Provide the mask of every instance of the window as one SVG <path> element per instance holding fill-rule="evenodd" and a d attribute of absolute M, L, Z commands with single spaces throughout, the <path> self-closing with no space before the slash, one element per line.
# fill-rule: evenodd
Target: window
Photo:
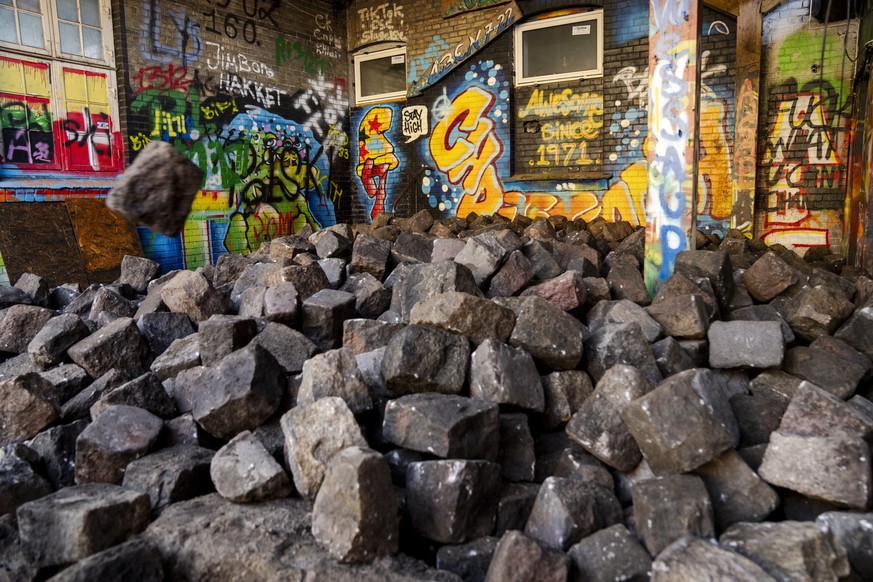
<path fill-rule="evenodd" d="M 66 55 L 74 55 L 94 59 L 101 59 L 103 51 L 99 5 L 99 0 L 56 0 L 60 46 L 60 51 Z"/>
<path fill-rule="evenodd" d="M 0 163 L 4 172 L 14 170 L 47 170 L 90 173 L 120 171 L 122 164 L 122 148 L 118 132 L 114 63 L 111 49 L 112 39 L 108 8 L 104 0 L 0 0 L 0 48 L 9 49 L 0 52 Z"/>
<path fill-rule="evenodd" d="M 43 30 L 43 13 L 39 0 L 0 0 L 0 42 L 40 49 L 45 49 L 45 40 Z"/>
<path fill-rule="evenodd" d="M 515 28 L 516 85 L 528 85 L 603 76 L 603 12 L 600 10 L 528 22 Z"/>
<path fill-rule="evenodd" d="M 400 99 L 406 97 L 406 54 L 405 47 L 393 48 L 355 55 L 354 59 L 355 87 L 356 104 Z"/>

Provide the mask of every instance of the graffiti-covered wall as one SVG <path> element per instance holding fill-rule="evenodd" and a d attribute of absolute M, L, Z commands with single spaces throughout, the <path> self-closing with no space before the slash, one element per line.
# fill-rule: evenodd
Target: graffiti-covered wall
<path fill-rule="evenodd" d="M 807 7 L 794 1 L 784 5 L 768 15 L 764 23 L 764 46 L 761 116 L 758 129 L 759 153 L 756 211 L 757 232 L 770 244 L 780 243 L 801 253 L 811 246 L 826 246 L 839 253 L 843 226 L 843 213 L 851 135 L 853 62 L 857 57 L 858 20 L 833 23 L 827 27 L 809 16 Z"/>
<path fill-rule="evenodd" d="M 389 211 L 397 197 L 416 200 L 415 208 L 430 208 L 437 216 L 464 216 L 471 213 L 538 216 L 561 215 L 571 218 L 625 220 L 634 225 L 643 225 L 647 177 L 645 147 L 648 89 L 648 3 L 644 0 L 603 2 L 604 53 L 602 77 L 515 87 L 513 28 L 521 22 L 579 12 L 578 4 L 554 2 L 459 2 L 446 6 L 397 0 L 389 3 L 357 2 L 349 13 L 350 49 L 379 41 L 407 42 L 408 97 L 403 101 L 352 108 L 351 139 L 358 144 L 352 154 L 356 172 L 354 218 L 367 221 L 386 207 Z M 729 226 L 731 206 L 730 164 L 732 147 L 735 20 L 706 8 L 702 14 L 702 77 L 703 85 L 699 176 L 701 228 L 722 234 Z M 423 32 L 407 38 L 394 32 L 402 27 Z M 375 19 L 370 16 L 377 9 L 393 18 Z"/>
<path fill-rule="evenodd" d="M 170 238 L 142 229 L 141 238 L 146 255 L 159 258 L 165 268 L 191 268 L 214 262 L 223 252 L 246 253 L 256 250 L 262 241 L 296 232 L 307 224 L 316 229 L 334 224 L 345 200 L 349 182 L 348 96 L 344 14 L 327 1 L 293 2 L 286 0 L 201 0 L 194 2 L 144 0 L 119 6 L 124 23 L 124 104 L 127 126 L 127 146 L 132 158 L 152 139 L 171 142 L 206 173 L 205 185 L 196 199 L 181 237 Z"/>

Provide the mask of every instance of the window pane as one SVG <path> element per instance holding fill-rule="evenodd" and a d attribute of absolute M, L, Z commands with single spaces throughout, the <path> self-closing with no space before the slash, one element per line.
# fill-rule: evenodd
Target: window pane
<path fill-rule="evenodd" d="M 406 91 L 406 67 L 404 55 L 395 55 L 360 62 L 360 70 L 361 96 L 369 96 L 402 91 Z M 399 61 L 392 64 L 392 60 Z"/>
<path fill-rule="evenodd" d="M 75 0 L 56 0 L 58 16 L 61 19 L 77 22 L 79 21 L 77 1 Z"/>
<path fill-rule="evenodd" d="M 21 38 L 21 44 L 27 46 L 38 48 L 45 48 L 41 17 L 21 12 L 18 13 Z"/>
<path fill-rule="evenodd" d="M 59 24 L 61 47 L 62 52 L 69 54 L 82 55 L 82 50 L 79 34 L 79 26 L 61 22 Z"/>
<path fill-rule="evenodd" d="M 12 6 L 13 4 L 12 0 L 0 0 L 0 5 L 7 6 Z"/>
<path fill-rule="evenodd" d="M 14 15 L 14 11 L 6 8 L 0 8 L 0 41 L 14 43 L 18 43 L 16 32 L 16 28 Z"/>
<path fill-rule="evenodd" d="M 100 27 L 99 4 L 99 0 L 81 0 L 81 21 L 86 24 Z"/>
<path fill-rule="evenodd" d="M 88 27 L 83 27 L 84 51 L 84 56 L 90 58 L 99 59 L 103 58 L 101 30 Z"/>
<path fill-rule="evenodd" d="M 522 37 L 524 55 L 523 64 L 523 77 L 533 77 L 598 69 L 597 54 L 597 45 L 598 33 L 596 20 L 586 21 L 524 31 Z"/>
<path fill-rule="evenodd" d="M 17 5 L 19 9 L 25 10 L 36 13 L 41 13 L 40 3 L 39 0 L 18 0 Z M 11 1 L 7 4 L 11 5 L 13 3 Z"/>

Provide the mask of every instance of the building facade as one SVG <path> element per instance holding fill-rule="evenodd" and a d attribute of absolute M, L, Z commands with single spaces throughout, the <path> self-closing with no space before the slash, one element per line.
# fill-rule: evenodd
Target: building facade
<path fill-rule="evenodd" d="M 646 0 L 604 0 L 585 4 L 552 0 L 357 0 L 350 2 L 263 0 L 143 0 L 135 4 L 101 0 L 6 0 L 0 4 L 0 228 L 14 228 L 21 203 L 47 225 L 62 221 L 76 201 L 104 198 L 118 173 L 152 140 L 170 141 L 204 171 L 206 178 L 180 237 L 168 237 L 138 228 L 143 254 L 160 261 L 165 270 L 211 264 L 226 252 L 248 253 L 265 240 L 295 232 L 307 224 L 317 229 L 341 222 L 367 222 L 380 212 L 410 213 L 427 207 L 437 218 L 475 213 L 617 220 L 646 225 L 650 39 L 650 5 Z M 699 13 L 699 120 L 695 215 L 698 229 L 721 235 L 732 227 L 800 251 L 819 245 L 863 262 L 867 204 L 866 59 L 870 2 L 852 1 L 848 8 L 826 11 L 810 0 L 767 0 L 755 11 L 762 25 L 757 63 L 747 63 L 749 35 L 738 16 L 703 4 Z M 0 282 L 13 282 L 24 266 L 15 257 L 24 252 L 0 234 Z M 73 235 L 83 253 L 96 243 L 74 228 Z M 39 236 L 28 236 L 26 244 L 40 246 Z"/>

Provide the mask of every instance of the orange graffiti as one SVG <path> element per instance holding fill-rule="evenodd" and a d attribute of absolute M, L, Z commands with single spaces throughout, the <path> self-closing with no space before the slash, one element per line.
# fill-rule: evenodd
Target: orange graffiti
<path fill-rule="evenodd" d="M 707 215 L 716 220 L 725 220 L 731 217 L 733 202 L 733 196 L 728 146 L 726 137 L 727 133 L 727 123 L 726 106 L 722 100 L 707 99 L 701 100 L 700 121 L 700 155 L 698 165 L 699 177 L 697 214 Z"/>

